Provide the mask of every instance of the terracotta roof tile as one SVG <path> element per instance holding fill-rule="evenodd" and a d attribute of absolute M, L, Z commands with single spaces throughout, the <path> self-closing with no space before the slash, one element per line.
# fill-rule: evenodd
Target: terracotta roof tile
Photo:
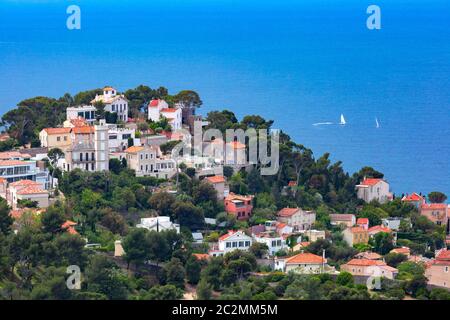
<path fill-rule="evenodd" d="M 281 217 L 290 217 L 296 213 L 301 209 L 299 208 L 283 208 L 278 212 L 278 216 Z"/>
<path fill-rule="evenodd" d="M 142 146 L 132 146 L 128 148 L 125 151 L 125 152 L 130 153 L 134 153 L 144 150 L 144 147 Z"/>
<path fill-rule="evenodd" d="M 375 185 L 381 181 L 383 181 L 382 179 L 368 178 L 367 178 L 361 182 L 361 185 L 370 186 L 371 186 Z"/>
<path fill-rule="evenodd" d="M 207 177 L 206 180 L 211 183 L 213 184 L 218 183 L 224 183 L 225 181 L 225 180 L 224 176 L 218 175 L 215 176 Z"/>
<path fill-rule="evenodd" d="M 301 253 L 294 256 L 287 258 L 286 263 L 287 264 L 321 264 L 325 262 L 324 260 L 321 256 L 315 255 L 311 253 Z"/>
<path fill-rule="evenodd" d="M 46 133 L 50 135 L 57 134 L 66 134 L 70 133 L 71 129 L 72 128 L 44 128 L 46 129 L 42 129 L 47 132 Z"/>

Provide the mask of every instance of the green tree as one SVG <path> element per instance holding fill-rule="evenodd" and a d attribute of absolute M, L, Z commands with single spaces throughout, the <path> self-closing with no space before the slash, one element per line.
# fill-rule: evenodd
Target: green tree
<path fill-rule="evenodd" d="M 182 298 L 183 294 L 183 290 L 176 287 L 177 286 L 171 285 L 166 285 L 162 286 L 156 286 L 152 287 L 146 295 L 144 295 L 143 299 L 146 300 L 176 300 Z"/>
<path fill-rule="evenodd" d="M 187 279 L 190 284 L 196 284 L 200 281 L 201 264 L 196 257 L 192 256 L 188 259 L 188 260 L 186 264 L 186 275 Z"/>
<path fill-rule="evenodd" d="M 124 260 L 128 263 L 128 269 L 132 262 L 137 265 L 141 265 L 149 258 L 150 250 L 150 244 L 148 240 L 147 234 L 147 230 L 140 228 L 134 229 L 124 238 L 123 244 L 123 248 L 125 252 Z"/>
<path fill-rule="evenodd" d="M 428 199 L 433 203 L 442 203 L 446 201 L 447 200 L 447 196 L 443 193 L 442 192 L 434 191 L 435 192 L 430 192 L 428 195 Z"/>
<path fill-rule="evenodd" d="M 210 284 L 209 285 L 205 279 L 202 279 L 199 283 L 196 289 L 196 293 L 198 301 L 199 300 L 210 300 L 212 297 L 212 287 Z"/>
<path fill-rule="evenodd" d="M 342 286 L 346 286 L 350 287 L 353 286 L 354 282 L 353 276 L 352 274 L 348 272 L 342 271 L 336 278 L 336 283 Z"/>
<path fill-rule="evenodd" d="M 94 255 L 91 258 L 85 272 L 87 287 L 87 291 L 98 293 L 105 295 L 112 300 L 122 300 L 127 298 L 128 294 L 128 283 L 127 276 L 121 272 L 119 268 L 114 263 L 104 256 Z"/>
<path fill-rule="evenodd" d="M 151 208 L 157 210 L 160 215 L 165 216 L 170 216 L 170 215 L 172 211 L 171 205 L 175 202 L 175 198 L 173 195 L 166 192 L 157 192 L 159 193 L 155 193 L 149 198 L 148 202 Z"/>
<path fill-rule="evenodd" d="M 11 227 L 13 223 L 13 219 L 10 215 L 10 208 L 7 203 L 7 202 L 4 198 L 0 198 L 0 233 L 4 233 L 2 234 L 7 235 L 11 232 Z"/>
<path fill-rule="evenodd" d="M 164 267 L 164 270 L 166 274 L 166 283 L 170 285 L 173 285 L 181 289 L 184 289 L 185 270 L 180 260 L 176 258 L 172 258 Z"/>
<path fill-rule="evenodd" d="M 204 218 L 203 211 L 199 208 L 189 202 L 178 201 L 173 204 L 172 208 L 176 218 L 181 226 L 186 227 L 192 230 L 201 229 L 204 225 Z"/>
<path fill-rule="evenodd" d="M 59 160 L 64 158 L 65 155 L 63 151 L 59 148 L 54 148 L 50 149 L 47 155 L 48 159 L 49 159 L 49 163 L 52 169 L 51 174 L 51 186 L 53 189 L 54 183 L 54 178 L 58 163 Z"/>
<path fill-rule="evenodd" d="M 65 221 L 65 220 L 64 216 L 59 207 L 53 206 L 51 206 L 47 208 L 46 212 L 42 213 L 41 220 L 43 231 L 47 233 L 57 233 L 62 231 L 62 226 Z"/>
<path fill-rule="evenodd" d="M 383 257 L 386 263 L 390 266 L 395 268 L 401 263 L 407 260 L 407 258 L 406 256 L 402 254 L 393 253 L 389 253 Z"/>
<path fill-rule="evenodd" d="M 384 255 L 390 252 L 394 247 L 393 243 L 394 239 L 392 233 L 380 232 L 373 237 L 373 242 L 374 250 L 382 255 Z"/>

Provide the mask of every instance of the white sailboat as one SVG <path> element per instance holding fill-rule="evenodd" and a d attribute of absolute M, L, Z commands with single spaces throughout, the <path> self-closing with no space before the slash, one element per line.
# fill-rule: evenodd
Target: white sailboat
<path fill-rule="evenodd" d="M 377 118 L 375 118 L 376 126 L 376 128 L 380 128 L 380 124 Z"/>
<path fill-rule="evenodd" d="M 346 121 L 343 114 L 341 114 L 340 119 L 340 125 L 346 125 Z"/>

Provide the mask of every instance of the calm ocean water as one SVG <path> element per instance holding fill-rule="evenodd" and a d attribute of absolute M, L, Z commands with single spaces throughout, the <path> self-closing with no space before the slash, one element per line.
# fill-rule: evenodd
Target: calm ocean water
<path fill-rule="evenodd" d="M 448 0 L 412 1 L 389 0 L 303 1 L 162 0 L 152 1 L 17 1 L 1 0 L 0 5 L 0 113 L 6 112 L 22 99 L 38 95 L 59 96 L 109 84 L 120 90 L 144 84 L 154 87 L 164 85 L 172 92 L 184 89 L 195 89 L 201 94 L 205 105 L 198 111 L 204 115 L 210 110 L 229 108 L 238 115 L 259 114 L 275 121 L 275 127 L 283 129 L 297 141 L 313 149 L 317 157 L 326 152 L 331 152 L 333 161 L 342 160 L 346 170 L 352 172 L 367 164 L 384 172 L 395 193 L 440 190 L 450 195 L 450 5 Z M 373 2 L 382 8 L 382 31 L 369 31 L 366 27 L 366 8 Z M 82 11 L 82 28 L 79 32 L 66 30 L 66 9 L 69 4 L 78 4 Z M 319 122 L 338 122 L 341 112 L 345 115 L 348 125 L 312 126 Z M 375 118 L 379 119 L 382 127 L 375 129 Z"/>

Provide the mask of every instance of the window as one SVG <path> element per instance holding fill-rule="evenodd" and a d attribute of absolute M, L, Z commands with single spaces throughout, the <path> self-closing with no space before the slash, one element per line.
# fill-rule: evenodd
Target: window
<path fill-rule="evenodd" d="M 89 161 L 89 153 L 86 152 L 86 161 Z"/>
<path fill-rule="evenodd" d="M 93 172 L 95 170 L 94 163 L 91 163 L 91 168 Z"/>
<path fill-rule="evenodd" d="M 64 136 L 64 141 L 67 141 L 67 136 Z"/>
<path fill-rule="evenodd" d="M 231 248 L 231 243 L 230 242 L 226 242 L 226 248 Z"/>
<path fill-rule="evenodd" d="M 250 246 L 250 241 L 245 241 L 245 246 L 248 247 Z"/>
<path fill-rule="evenodd" d="M 232 245 L 233 248 L 236 248 L 237 246 L 237 242 L 233 242 Z"/>
<path fill-rule="evenodd" d="M 83 161 L 83 155 L 84 154 L 80 153 L 80 161 Z"/>
<path fill-rule="evenodd" d="M 239 241 L 239 247 L 244 247 L 244 241 Z"/>
<path fill-rule="evenodd" d="M 57 139 L 58 142 L 62 139 L 58 136 Z"/>
<path fill-rule="evenodd" d="M 447 265 L 444 270 L 446 273 L 447 273 L 449 269 Z"/>

